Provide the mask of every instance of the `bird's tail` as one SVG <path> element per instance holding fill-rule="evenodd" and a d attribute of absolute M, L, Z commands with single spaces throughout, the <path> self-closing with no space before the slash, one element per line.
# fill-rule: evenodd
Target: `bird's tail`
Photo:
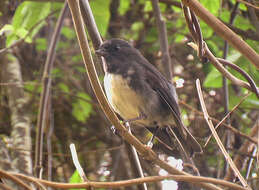
<path fill-rule="evenodd" d="M 169 129 L 169 133 L 176 138 L 177 141 L 180 147 L 184 153 L 186 157 L 188 156 L 192 157 L 194 153 L 202 153 L 202 149 L 200 145 L 190 132 L 184 125 L 179 131 L 179 127 L 170 127 Z M 184 134 L 183 132 L 184 130 Z"/>

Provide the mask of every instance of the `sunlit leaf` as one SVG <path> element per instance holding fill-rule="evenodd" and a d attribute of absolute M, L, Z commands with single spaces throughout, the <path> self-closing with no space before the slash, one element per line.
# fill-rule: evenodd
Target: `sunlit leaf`
<path fill-rule="evenodd" d="M 98 29 L 102 36 L 105 36 L 108 28 L 109 18 L 110 20 L 110 14 L 109 10 L 110 0 L 104 0 L 106 1 L 100 0 L 93 0 L 89 2 L 96 22 Z"/>
<path fill-rule="evenodd" d="M 91 97 L 84 93 L 80 92 L 76 94 L 79 98 L 75 99 L 77 100 L 72 104 L 73 107 L 72 114 L 78 121 L 85 122 L 90 115 L 92 111 L 92 107 L 91 103 L 88 102 L 91 101 Z"/>
<path fill-rule="evenodd" d="M 119 9 L 118 9 L 120 14 L 123 15 L 124 15 L 129 8 L 130 4 L 130 0 L 120 0 L 120 2 Z"/>
<path fill-rule="evenodd" d="M 222 87 L 222 77 L 221 73 L 216 69 L 214 67 L 209 73 L 205 79 L 204 84 L 203 82 L 204 87 L 209 88 L 218 88 Z"/>
<path fill-rule="evenodd" d="M 83 182 L 77 170 L 76 170 L 71 177 L 69 181 L 69 183 L 79 183 Z M 80 189 L 76 189 L 72 188 L 68 190 L 86 190 L 82 188 Z"/>
<path fill-rule="evenodd" d="M 34 2 L 26 1 L 22 3 L 21 3 L 16 10 L 12 21 L 12 31 L 11 33 L 7 35 L 6 45 L 7 47 L 11 45 L 16 39 L 27 37 L 25 40 L 28 44 L 32 42 L 32 38 L 40 29 L 43 25 L 45 23 L 41 20 L 44 19 L 50 12 L 51 5 L 50 3 L 42 2 Z M 28 37 L 27 35 L 30 31 L 30 35 Z"/>
<path fill-rule="evenodd" d="M 47 42 L 46 38 L 38 38 L 35 40 L 36 46 L 36 50 L 39 51 L 45 51 L 47 48 Z"/>

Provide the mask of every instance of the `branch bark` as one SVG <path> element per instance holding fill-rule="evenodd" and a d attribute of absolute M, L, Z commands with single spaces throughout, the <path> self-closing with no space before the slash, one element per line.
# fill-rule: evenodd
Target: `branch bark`
<path fill-rule="evenodd" d="M 189 7 L 190 7 L 190 9 L 194 11 L 196 15 L 197 15 L 205 22 L 220 36 L 227 41 L 235 48 L 239 51 L 253 64 L 258 68 L 259 68 L 259 55 L 244 41 L 230 29 L 222 22 L 218 19 L 205 8 L 196 0 L 182 0 L 183 4 Z"/>

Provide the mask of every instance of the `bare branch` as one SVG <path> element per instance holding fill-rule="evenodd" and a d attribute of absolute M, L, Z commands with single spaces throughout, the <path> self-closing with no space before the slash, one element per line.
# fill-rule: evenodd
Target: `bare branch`
<path fill-rule="evenodd" d="M 211 131 L 225 158 L 229 164 L 232 169 L 235 173 L 241 182 L 244 187 L 249 189 L 252 190 L 247 183 L 239 171 L 231 158 L 227 152 L 218 135 L 214 127 L 212 122 L 209 118 L 209 116 L 206 107 L 203 97 L 202 93 L 199 79 L 196 80 L 196 85 L 198 93 L 201 106 L 202 110 L 204 114 L 204 117 Z"/>
<path fill-rule="evenodd" d="M 66 2 L 62 10 L 56 25 L 54 33 L 52 37 L 48 51 L 47 59 L 46 59 L 43 76 L 42 78 L 43 88 L 41 95 L 40 103 L 37 122 L 37 133 L 36 137 L 35 158 L 35 162 L 34 167 L 35 173 L 37 176 L 41 176 L 42 172 L 42 165 L 43 143 L 43 131 L 46 124 L 47 112 L 48 100 L 49 100 L 51 84 L 51 73 L 55 57 L 55 50 L 57 42 L 58 42 L 61 29 L 65 15 L 68 7 Z"/>
<path fill-rule="evenodd" d="M 245 42 L 237 35 L 223 23 L 212 14 L 199 3 L 199 1 L 195 0 L 182 0 L 182 1 L 185 6 L 189 6 L 191 10 L 195 12 L 196 16 L 197 15 L 205 22 L 219 35 L 224 39 L 227 41 L 239 51 L 252 63 L 258 68 L 259 68 L 259 55 Z"/>
<path fill-rule="evenodd" d="M 9 173 L 12 175 L 23 178 L 24 179 L 31 180 L 31 182 L 37 181 L 45 185 L 50 187 L 63 189 L 78 188 L 86 188 L 90 186 L 96 188 L 112 188 L 125 187 L 143 183 L 148 183 L 161 181 L 166 179 L 170 180 L 168 179 L 179 181 L 184 181 L 196 184 L 199 183 L 212 183 L 226 187 L 230 188 L 232 190 L 247 190 L 247 189 L 239 185 L 223 180 L 207 177 L 193 176 L 179 175 L 157 176 L 146 177 L 142 178 L 138 178 L 129 180 L 125 180 L 113 182 L 89 182 L 73 184 L 69 183 L 61 183 L 46 181 L 48 180 L 39 179 L 21 174 L 15 173 Z"/>
<path fill-rule="evenodd" d="M 160 47 L 162 54 L 162 73 L 164 73 L 167 79 L 171 81 L 172 76 L 171 69 L 171 58 L 169 54 L 168 40 L 166 26 L 165 22 L 162 18 L 162 17 L 159 5 L 158 0 L 152 0 L 152 5 L 155 17 L 159 37 Z"/>

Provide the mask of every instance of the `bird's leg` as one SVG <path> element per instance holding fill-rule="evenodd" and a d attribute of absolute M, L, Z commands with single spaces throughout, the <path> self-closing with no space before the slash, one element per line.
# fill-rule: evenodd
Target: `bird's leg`
<path fill-rule="evenodd" d="M 141 113 L 140 115 L 134 118 L 128 119 L 123 121 L 123 125 L 125 125 L 125 127 L 129 129 L 130 125 L 131 122 L 139 120 L 144 119 L 147 117 L 145 114 Z M 115 127 L 115 126 L 112 125 L 111 128 L 112 132 L 116 135 L 119 135 Z M 118 114 L 117 116 L 120 118 L 121 118 Z"/>
<path fill-rule="evenodd" d="M 159 129 L 159 128 L 157 125 L 155 129 L 153 134 L 152 132 L 152 136 L 150 140 L 148 141 L 147 146 L 151 148 L 153 147 L 153 142 Z"/>

